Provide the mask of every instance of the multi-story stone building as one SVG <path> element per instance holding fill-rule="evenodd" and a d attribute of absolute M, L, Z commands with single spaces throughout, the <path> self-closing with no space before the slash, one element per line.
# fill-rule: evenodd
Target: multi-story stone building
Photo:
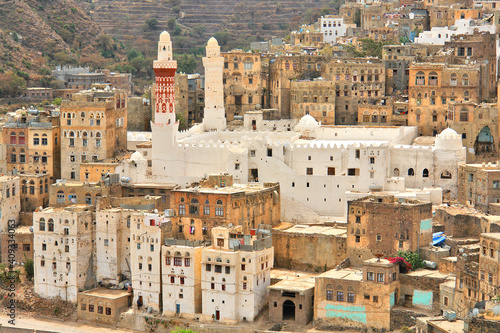
<path fill-rule="evenodd" d="M 24 212 L 31 212 L 40 207 L 47 207 L 49 202 L 49 196 L 50 176 L 47 174 L 19 174 L 20 183 L 21 209 Z"/>
<path fill-rule="evenodd" d="M 320 30 L 323 36 L 323 42 L 331 44 L 335 44 L 337 39 L 338 38 L 346 35 L 347 28 L 344 22 L 344 18 L 337 16 L 331 15 L 327 15 L 319 18 Z"/>
<path fill-rule="evenodd" d="M 241 50 L 233 50 L 221 54 L 224 58 L 224 69 L 223 73 L 224 93 L 224 101 L 227 121 L 232 121 L 235 115 L 242 116 L 244 112 L 255 110 L 256 105 L 263 105 L 262 97 L 264 86 L 261 75 L 262 67 L 260 53 L 245 52 Z"/>
<path fill-rule="evenodd" d="M 497 297 L 499 293 L 500 271 L 500 233 L 482 233 L 480 239 L 481 250 L 479 257 L 479 274 L 478 278 L 479 282 L 479 290 L 478 301 L 485 300 L 491 300 Z"/>
<path fill-rule="evenodd" d="M 204 76 L 197 74 L 189 74 L 188 77 L 188 124 L 197 123 L 201 123 L 203 119 L 205 103 L 204 102 Z M 227 104 L 224 108 L 228 109 Z"/>
<path fill-rule="evenodd" d="M 384 45 L 383 48 L 382 57 L 386 70 L 385 72 L 386 76 L 386 89 L 385 94 L 390 95 L 398 91 L 402 94 L 408 94 L 409 69 L 410 61 L 414 61 L 417 59 L 423 59 L 427 56 L 428 52 L 427 46 L 419 44 L 410 44 L 408 45 Z"/>
<path fill-rule="evenodd" d="M 90 183 L 75 181 L 69 181 L 61 180 L 49 186 L 49 203 L 50 207 L 64 207 L 76 204 L 81 205 L 95 205 L 98 198 L 110 195 L 121 196 L 121 190 L 118 185 L 106 186 L 103 182 Z"/>
<path fill-rule="evenodd" d="M 354 264 L 359 264 L 379 253 L 388 256 L 396 255 L 398 251 L 414 251 L 423 246 L 427 246 L 432 240 L 432 203 L 426 203 L 415 200 L 398 201 L 394 196 L 374 196 L 348 202 L 347 237 L 347 255 Z"/>
<path fill-rule="evenodd" d="M 459 167 L 459 186 L 461 189 L 458 196 L 458 200 L 462 204 L 474 207 L 480 211 L 488 213 L 490 208 L 490 204 L 495 203 L 500 203 L 500 165 L 490 163 L 486 164 L 461 164 Z"/>
<path fill-rule="evenodd" d="M 309 114 L 325 125 L 335 125 L 335 85 L 333 81 L 316 80 L 312 81 L 297 81 L 291 83 L 290 94 L 290 104 L 291 118 L 299 120 L 305 115 Z"/>
<path fill-rule="evenodd" d="M 163 214 L 144 212 L 136 212 L 130 215 L 130 233 L 131 237 L 130 248 L 130 267 L 132 278 L 132 285 L 134 292 L 134 299 L 133 304 L 140 308 L 144 307 L 146 309 L 150 308 L 155 311 L 162 311 L 163 309 L 161 262 L 162 256 L 161 257 L 162 245 L 166 238 L 171 238 L 171 225 L 168 219 Z"/>
<path fill-rule="evenodd" d="M 59 119 L 48 114 L 34 110 L 26 115 L 26 111 L 18 110 L 14 116 L 10 117 L 3 127 L 3 141 L 6 145 L 7 169 L 7 173 L 18 174 L 49 174 L 51 183 L 60 177 L 60 146 L 61 142 L 60 134 Z"/>
<path fill-rule="evenodd" d="M 196 314 L 200 314 L 202 310 L 201 275 L 202 242 L 198 241 L 193 242 L 173 239 L 166 239 L 162 249 L 162 280 L 163 314 L 167 316 L 180 316 L 184 318 L 194 318 Z"/>
<path fill-rule="evenodd" d="M 448 107 L 447 118 L 447 123 L 449 127 L 453 129 L 462 136 L 463 145 L 467 148 L 467 163 L 495 162 L 498 158 L 498 152 L 497 145 L 499 137 L 499 129 L 496 125 L 498 120 L 498 108 L 496 103 L 484 103 L 478 104 L 471 102 L 450 102 Z"/>
<path fill-rule="evenodd" d="M 61 178 L 80 180 L 80 164 L 89 161 L 96 161 L 113 157 L 119 152 L 126 150 L 127 134 L 127 94 L 120 90 L 101 89 L 97 86 L 98 90 L 83 91 L 72 95 L 72 101 L 63 101 L 61 108 L 61 153 L 63 157 L 61 161 Z"/>
<path fill-rule="evenodd" d="M 409 109 L 408 124 L 411 126 L 417 126 L 419 135 L 434 136 L 447 127 L 446 121 L 448 106 L 449 102 L 458 101 L 479 103 L 484 95 L 481 82 L 487 79 L 486 73 L 483 65 L 472 64 L 466 65 L 456 65 L 440 63 L 414 63 L 410 66 L 409 91 Z"/>
<path fill-rule="evenodd" d="M 280 220 L 281 209 L 280 211 L 279 185 L 275 183 L 256 184 L 248 185 L 233 184 L 233 177 L 225 175 L 211 175 L 207 180 L 200 182 L 197 186 L 184 189 L 176 189 L 171 192 L 171 206 L 177 213 L 172 219 L 174 236 L 178 239 L 199 240 L 206 240 L 211 238 L 211 232 L 212 228 L 230 223 L 242 226 L 243 233 L 250 233 L 250 229 L 255 229 L 261 224 L 277 225 Z"/>
<path fill-rule="evenodd" d="M 0 202 L 0 232 L 8 232 L 9 228 L 9 221 L 15 221 L 15 224 L 10 224 L 11 228 L 14 225 L 19 225 L 19 214 L 21 209 L 20 196 L 20 181 L 19 177 L 9 176 L 3 176 L 3 174 L 0 178 L 0 191 L 1 195 Z"/>
<path fill-rule="evenodd" d="M 352 125 L 357 124 L 357 120 L 358 105 L 363 104 L 373 104 L 374 101 L 380 99 L 385 93 L 385 68 L 383 62 L 373 59 L 366 59 L 357 58 L 353 59 L 338 59 L 327 63 L 323 68 L 323 77 L 334 82 L 335 86 L 335 124 L 340 125 Z"/>
<path fill-rule="evenodd" d="M 212 247 L 202 248 L 202 268 L 201 272 L 202 304 L 202 315 L 207 318 L 212 318 L 216 321 L 232 323 L 242 321 L 253 321 L 264 305 L 267 293 L 267 288 L 270 284 L 270 271 L 273 266 L 273 257 L 274 253 L 269 230 L 258 230 L 254 236 L 242 232 L 242 226 L 236 227 L 219 227 L 212 229 Z"/>
<path fill-rule="evenodd" d="M 316 327 L 325 327 L 330 326 L 362 329 L 368 327 L 373 327 L 380 329 L 389 330 L 391 323 L 391 309 L 396 303 L 399 297 L 398 292 L 400 287 L 399 278 L 399 266 L 384 259 L 370 259 L 362 262 L 362 271 L 350 268 L 338 270 L 330 270 L 316 277 L 314 297 L 314 318 Z"/>
<path fill-rule="evenodd" d="M 77 302 L 78 292 L 88 286 L 92 286 L 96 283 L 90 273 L 94 269 L 92 261 L 94 225 L 91 212 L 87 206 L 73 206 L 65 208 L 48 208 L 34 213 L 33 217 L 34 241 L 34 270 L 35 292 L 43 298 L 53 298 L 58 297 L 69 302 Z"/>

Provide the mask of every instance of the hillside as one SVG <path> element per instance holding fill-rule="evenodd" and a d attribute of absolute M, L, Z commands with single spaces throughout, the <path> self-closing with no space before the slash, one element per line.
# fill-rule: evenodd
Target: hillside
<path fill-rule="evenodd" d="M 183 31 L 177 35 L 189 37 L 189 40 L 184 39 L 177 48 L 199 47 L 204 44 L 200 42 L 217 32 L 228 31 L 232 39 L 248 44 L 252 40 L 276 36 L 285 37 L 289 30 L 329 5 L 338 3 L 334 0 L 305 0 L 301 1 L 291 0 L 282 1 L 258 0 L 143 0 L 139 1 L 123 0 L 94 0 L 90 3 L 84 0 L 80 0 L 81 4 L 98 24 L 109 34 L 132 44 L 137 42 L 136 38 L 150 40 L 157 37 L 160 31 L 168 28 L 172 31 L 173 25 L 168 20 L 177 19 L 177 23 Z M 149 19 L 155 19 L 157 23 L 150 30 L 145 23 Z"/>
<path fill-rule="evenodd" d="M 120 52 L 119 47 L 110 37 L 105 35 L 102 29 L 72 0 L 29 0 L 19 1 L 0 1 L 0 8 L 0 59 L 0 73 L 13 73 L 26 80 L 28 85 L 41 84 L 47 85 L 51 82 L 43 81 L 44 78 L 50 81 L 47 75 L 52 67 L 59 64 L 87 64 L 95 67 L 103 65 Z M 0 93 L 4 94 L 0 86 Z"/>

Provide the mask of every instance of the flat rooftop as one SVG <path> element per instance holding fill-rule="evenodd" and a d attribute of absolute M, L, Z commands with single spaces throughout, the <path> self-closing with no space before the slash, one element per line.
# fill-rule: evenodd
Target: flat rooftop
<path fill-rule="evenodd" d="M 419 270 L 409 272 L 409 273 L 403 275 L 409 276 L 433 278 L 442 279 L 446 278 L 450 276 L 450 274 L 441 273 L 438 271 L 423 269 L 417 269 Z"/>
<path fill-rule="evenodd" d="M 500 233 L 483 233 L 482 232 L 481 237 L 485 237 L 491 239 L 500 240 Z"/>
<path fill-rule="evenodd" d="M 312 281 L 296 280 L 282 280 L 275 284 L 267 287 L 271 290 L 276 290 L 291 291 L 298 292 L 307 290 L 311 289 L 315 287 L 314 279 L 313 277 Z"/>
<path fill-rule="evenodd" d="M 341 280 L 360 281 L 363 279 L 362 270 L 359 269 L 347 268 L 346 269 L 338 270 L 333 269 L 329 271 L 323 273 L 318 276 L 319 277 L 323 277 Z"/>
<path fill-rule="evenodd" d="M 90 296 L 92 296 L 104 298 L 114 299 L 126 296 L 133 295 L 126 290 L 120 289 L 95 288 L 97 289 L 93 289 L 81 292 L 83 294 Z"/>
<path fill-rule="evenodd" d="M 308 235 L 316 234 L 329 236 L 329 235 L 333 236 L 337 236 L 346 235 L 348 229 L 344 228 L 341 228 L 333 226 L 328 226 L 306 225 L 295 225 L 287 229 L 281 230 L 279 231 L 289 233 Z"/>
<path fill-rule="evenodd" d="M 268 188 L 261 183 L 254 183 L 252 184 L 234 184 L 230 186 L 215 188 L 205 188 L 201 187 L 195 188 L 179 189 L 175 190 L 178 192 L 195 193 L 222 193 L 227 194 L 248 193 L 261 191 Z"/>

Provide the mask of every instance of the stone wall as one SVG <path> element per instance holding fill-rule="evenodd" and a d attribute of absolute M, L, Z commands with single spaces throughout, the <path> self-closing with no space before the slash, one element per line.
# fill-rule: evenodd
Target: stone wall
<path fill-rule="evenodd" d="M 410 310 L 398 309 L 391 309 L 391 330 L 397 330 L 402 328 L 403 326 L 410 327 L 414 326 L 417 323 L 415 318 L 420 317 L 424 317 L 428 315 Z"/>
<path fill-rule="evenodd" d="M 469 328 L 468 332 L 471 333 L 495 333 L 500 332 L 500 323 L 499 321 L 487 320 L 483 318 L 472 318 L 469 323 Z"/>

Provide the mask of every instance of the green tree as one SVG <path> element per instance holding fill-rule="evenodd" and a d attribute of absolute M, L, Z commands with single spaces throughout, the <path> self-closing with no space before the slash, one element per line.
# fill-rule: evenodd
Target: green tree
<path fill-rule="evenodd" d="M 177 327 L 175 329 L 170 332 L 171 333 L 199 333 L 190 329 L 184 329 Z"/>
<path fill-rule="evenodd" d="M 197 24 L 199 25 L 194 25 L 193 28 L 194 33 L 195 33 L 199 36 L 201 37 L 206 30 L 206 26 L 204 25 Z"/>
<path fill-rule="evenodd" d="M 181 7 L 179 6 L 174 6 L 173 8 L 172 6 L 172 11 L 177 14 L 181 11 Z"/>
<path fill-rule="evenodd" d="M 415 251 L 415 252 L 410 251 L 406 252 L 402 251 L 398 251 L 397 255 L 403 258 L 412 265 L 412 270 L 415 270 L 424 266 L 423 263 L 423 259 L 421 258 L 419 253 Z"/>
<path fill-rule="evenodd" d="M 158 20 L 155 18 L 149 18 L 151 19 L 147 19 L 145 22 L 147 29 L 152 30 L 156 30 L 159 24 Z"/>
<path fill-rule="evenodd" d="M 198 64 L 194 55 L 190 54 L 183 54 L 182 56 L 178 56 L 177 61 L 178 66 L 177 69 L 178 72 L 189 73 L 194 73 L 196 70 Z"/>
<path fill-rule="evenodd" d="M 62 101 L 62 98 L 58 98 L 60 97 L 56 98 L 55 98 L 52 103 L 52 104 L 57 105 L 61 105 Z"/>
<path fill-rule="evenodd" d="M 131 49 L 127 54 L 127 57 L 129 61 L 130 61 L 135 58 L 139 57 L 143 57 L 142 53 L 135 49 Z"/>
<path fill-rule="evenodd" d="M 33 260 L 31 259 L 27 259 L 24 265 L 24 269 L 26 276 L 26 278 L 31 282 L 34 276 L 34 267 Z"/>
<path fill-rule="evenodd" d="M 214 36 L 217 41 L 218 41 L 219 45 L 226 45 L 229 41 L 231 38 L 231 34 L 226 30 L 222 31 L 220 31 L 215 33 Z"/>
<path fill-rule="evenodd" d="M 175 18 L 172 18 L 167 21 L 167 27 L 169 31 L 173 31 L 177 25 L 176 20 Z"/>

